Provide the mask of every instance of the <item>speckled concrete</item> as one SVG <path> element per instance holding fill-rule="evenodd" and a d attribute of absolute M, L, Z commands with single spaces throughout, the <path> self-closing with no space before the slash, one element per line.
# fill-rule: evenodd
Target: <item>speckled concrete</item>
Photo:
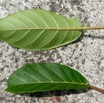
<path fill-rule="evenodd" d="M 54 103 L 52 102 L 57 103 L 57 102 L 64 103 L 104 103 L 104 94 L 98 92 L 93 90 L 77 91 L 56 91 L 52 92 L 36 93 L 32 94 L 16 95 L 8 93 L 4 91 L 6 87 L 6 81 L 8 78 L 13 72 L 14 71 L 21 66 L 26 63 L 41 62 L 53 62 L 62 63 L 66 65 L 71 66 L 75 68 L 79 71 L 88 79 L 91 84 L 104 88 L 104 30 L 97 30 L 95 31 L 84 31 L 84 35 L 82 39 L 81 39 L 75 43 L 55 49 L 50 50 L 46 51 L 39 51 L 29 52 L 19 49 L 13 47 L 4 42 L 0 41 L 0 103 Z M 104 0 L 0 0 L 0 18 L 2 18 L 8 15 L 18 11 L 30 8 L 39 8 L 49 10 L 68 17 L 78 17 L 81 21 L 84 26 L 89 26 L 104 25 Z M 49 97 L 52 96 L 56 96 L 54 95 L 59 95 L 59 97 Z"/>

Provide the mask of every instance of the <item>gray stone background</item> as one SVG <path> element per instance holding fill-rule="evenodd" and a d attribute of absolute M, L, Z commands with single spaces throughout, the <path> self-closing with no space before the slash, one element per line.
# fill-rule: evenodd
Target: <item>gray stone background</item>
<path fill-rule="evenodd" d="M 39 62 L 55 62 L 64 64 L 73 67 L 83 74 L 89 81 L 91 84 L 104 88 L 104 30 L 97 30 L 93 31 L 83 31 L 84 35 L 80 40 L 75 43 L 55 49 L 44 51 L 38 51 L 28 52 L 21 49 L 18 49 L 13 47 L 2 41 L 0 41 L 0 103 L 58 103 L 56 102 L 65 103 L 104 103 L 104 94 L 101 93 L 94 90 L 69 91 L 58 91 L 39 93 L 17 95 L 5 92 L 6 85 L 6 81 L 11 74 L 18 68 L 24 64 L 28 63 Z M 65 16 L 68 17 L 76 17 L 80 19 L 84 27 L 85 26 L 103 26 L 104 24 L 104 0 L 0 0 L 0 18 L 2 18 L 8 15 L 16 12 L 22 10 L 32 8 L 38 8 L 52 11 Z M 59 95 L 59 97 L 55 97 L 55 96 Z"/>

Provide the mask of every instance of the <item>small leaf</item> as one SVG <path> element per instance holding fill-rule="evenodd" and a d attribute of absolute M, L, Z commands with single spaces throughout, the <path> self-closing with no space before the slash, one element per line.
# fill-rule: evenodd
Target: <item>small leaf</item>
<path fill-rule="evenodd" d="M 76 89 L 82 89 L 90 87 L 88 82 L 80 73 L 75 70 L 71 68 L 60 64 L 52 63 L 38 63 L 36 64 L 27 64 L 22 67 L 13 73 L 9 78 L 7 83 L 8 85 L 8 89 L 7 87 L 6 91 L 15 93 L 19 93 L 36 92 L 42 91 L 57 90 L 62 90 L 67 89 L 65 90 Z"/>
<path fill-rule="evenodd" d="M 55 48 L 60 46 L 65 45 L 74 41 L 80 37 L 81 33 L 81 31 L 75 30 L 77 31 L 67 30 L 70 28 L 80 28 L 81 26 L 81 24 L 77 18 L 71 18 L 71 19 L 61 16 L 58 15 L 54 13 L 44 10 L 32 9 L 34 10 L 28 10 L 22 11 L 12 15 L 0 20 L 0 39 L 16 47 L 21 48 L 27 50 L 41 50 Z"/>

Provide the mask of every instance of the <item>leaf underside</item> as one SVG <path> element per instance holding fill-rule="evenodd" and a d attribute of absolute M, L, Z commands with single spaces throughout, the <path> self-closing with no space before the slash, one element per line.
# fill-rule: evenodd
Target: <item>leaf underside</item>
<path fill-rule="evenodd" d="M 80 37 L 81 33 L 81 31 L 74 31 L 64 30 L 62 29 L 73 28 L 81 27 L 81 24 L 77 18 L 72 18 L 70 19 L 56 14 L 45 10 L 34 9 L 32 10 L 27 10 L 16 13 L 5 18 L 0 20 L 0 39 L 16 47 L 21 48 L 27 50 L 41 50 L 55 48 L 60 46 L 65 45 L 74 41 Z"/>
<path fill-rule="evenodd" d="M 60 64 L 52 63 L 39 63 L 35 64 L 27 64 L 22 67 L 13 73 L 9 78 L 7 83 L 8 85 L 8 89 L 7 87 L 6 91 L 16 93 L 20 93 L 37 92 L 42 91 L 57 90 L 61 90 L 80 89 L 88 88 L 89 87 L 89 83 L 88 82 L 80 73 L 75 70 L 71 68 Z"/>

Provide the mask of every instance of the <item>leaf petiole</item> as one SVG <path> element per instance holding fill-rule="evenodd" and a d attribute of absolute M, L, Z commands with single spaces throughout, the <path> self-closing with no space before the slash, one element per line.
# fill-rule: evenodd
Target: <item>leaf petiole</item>
<path fill-rule="evenodd" d="M 104 29 L 104 26 L 97 26 L 93 27 L 88 27 L 76 28 L 71 28 L 74 30 L 93 30 Z"/>
<path fill-rule="evenodd" d="M 85 27 L 79 28 L 75 28 L 75 30 L 93 30 L 104 29 L 104 26 L 97 26 L 93 27 Z"/>
<path fill-rule="evenodd" d="M 104 93 L 104 89 L 96 87 L 97 86 L 89 85 L 89 88 L 92 89 L 93 89 L 102 93 Z"/>

